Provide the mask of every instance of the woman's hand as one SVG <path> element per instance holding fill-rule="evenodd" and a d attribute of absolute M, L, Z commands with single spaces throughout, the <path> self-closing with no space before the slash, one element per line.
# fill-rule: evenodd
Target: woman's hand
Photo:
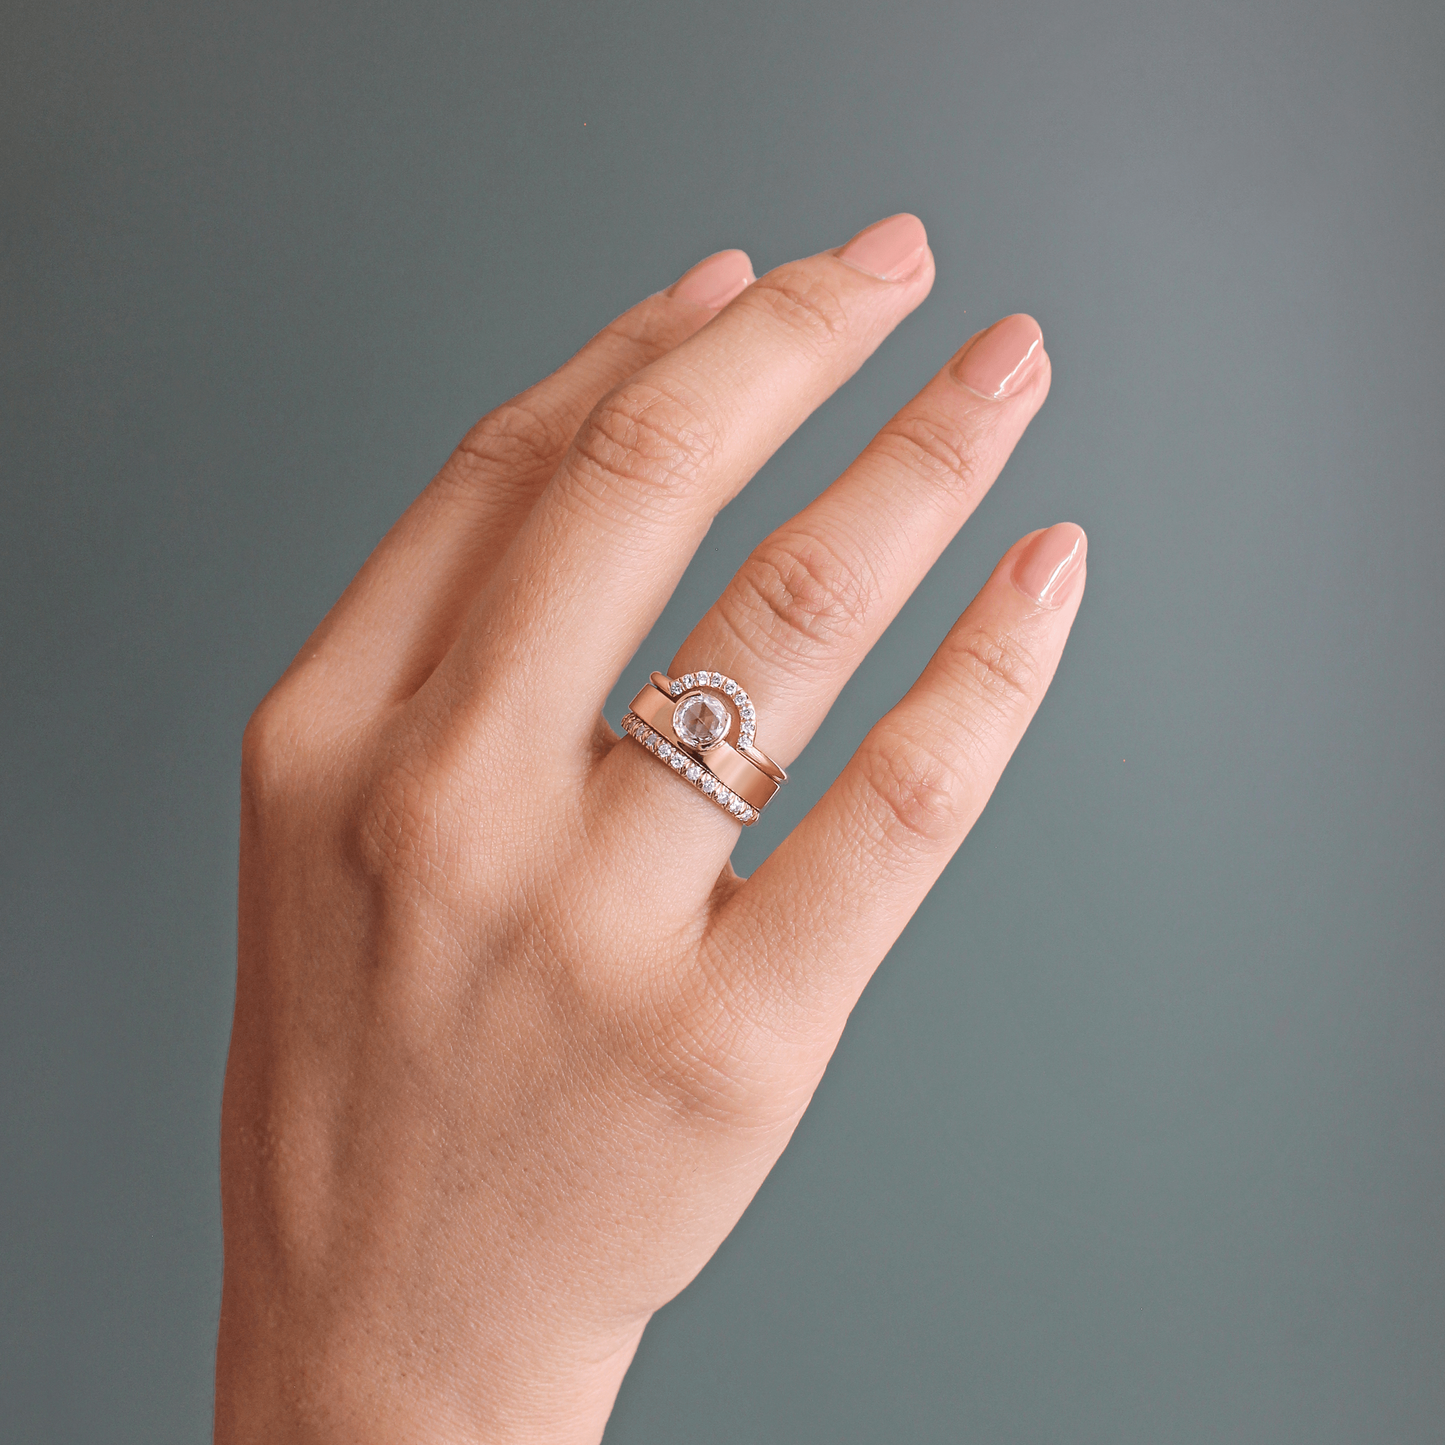
<path fill-rule="evenodd" d="M 1085 537 L 1068 524 L 1030 535 L 1005 556 L 907 696 L 876 725 L 832 788 L 748 881 L 727 864 L 741 825 L 601 716 L 604 699 L 656 619 L 716 513 L 929 291 L 934 268 L 921 223 L 901 215 L 755 281 L 742 252 L 722 252 L 622 316 L 557 372 L 480 422 L 381 544 L 252 719 L 244 737 L 239 972 L 223 1111 L 222 1170 L 226 1260 L 218 1355 L 218 1441 L 596 1442 L 649 1316 L 693 1279 L 747 1205 L 799 1122 L 860 991 L 980 812 L 1051 679 L 1083 590 Z M 1015 315 L 974 338 L 813 503 L 760 544 L 672 660 L 671 675 L 706 667 L 738 679 L 757 704 L 757 744 L 786 766 L 803 748 L 852 672 L 993 481 L 1050 387 L 1050 364 L 1033 321 Z"/>

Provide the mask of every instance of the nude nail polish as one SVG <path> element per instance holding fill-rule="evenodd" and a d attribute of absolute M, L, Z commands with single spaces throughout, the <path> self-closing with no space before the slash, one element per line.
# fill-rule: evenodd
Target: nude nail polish
<path fill-rule="evenodd" d="M 1043 355 L 1042 333 L 1038 323 L 1028 315 L 1016 314 L 1004 318 L 976 336 L 969 342 L 951 368 L 954 379 L 984 398 L 992 400 L 1003 399 L 1020 389 Z"/>
<path fill-rule="evenodd" d="M 668 296 L 718 311 L 755 280 L 749 257 L 740 250 L 727 250 L 709 256 L 689 270 L 668 291 Z"/>
<path fill-rule="evenodd" d="M 910 277 L 919 269 L 927 250 L 927 234 L 922 222 L 914 215 L 903 213 L 882 220 L 861 231 L 836 253 L 839 259 L 858 270 L 885 281 L 898 281 Z"/>
<path fill-rule="evenodd" d="M 1072 593 L 1086 557 L 1087 539 L 1082 529 L 1071 523 L 1060 523 L 1036 535 L 1015 561 L 1011 577 L 1017 589 L 1039 606 L 1052 609 L 1062 606 Z"/>

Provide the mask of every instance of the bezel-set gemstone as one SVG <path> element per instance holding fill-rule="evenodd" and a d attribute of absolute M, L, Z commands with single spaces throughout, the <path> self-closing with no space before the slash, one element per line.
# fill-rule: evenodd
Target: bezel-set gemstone
<path fill-rule="evenodd" d="M 673 731 L 684 744 L 704 751 L 722 741 L 731 729 L 732 719 L 724 703 L 710 693 L 694 690 L 683 695 L 673 712 Z"/>
<path fill-rule="evenodd" d="M 722 694 L 735 710 L 739 724 L 735 746 L 742 751 L 752 746 L 756 729 L 756 710 L 746 691 L 734 680 L 719 672 L 708 670 L 697 670 L 670 681 L 668 687 L 669 695 L 675 699 L 683 698 L 685 694 L 703 688 L 713 689 Z M 689 746 L 700 746 L 685 738 Z"/>

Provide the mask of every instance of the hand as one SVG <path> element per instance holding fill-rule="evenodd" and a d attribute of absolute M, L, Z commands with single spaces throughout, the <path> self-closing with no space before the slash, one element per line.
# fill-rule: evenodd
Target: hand
<path fill-rule="evenodd" d="M 614 322 L 557 372 L 480 422 L 380 545 L 251 720 L 244 739 L 238 985 L 223 1107 L 222 1176 L 226 1259 L 218 1354 L 218 1442 L 596 1442 L 649 1316 L 693 1279 L 747 1205 L 799 1122 L 859 993 L 983 807 L 1051 679 L 1083 590 L 1085 537 L 1069 524 L 1030 535 L 1011 548 L 906 697 L 876 725 L 830 790 L 748 881 L 728 866 L 740 823 L 601 718 L 603 701 L 665 604 L 715 514 L 931 289 L 934 263 L 919 221 L 902 215 L 755 281 L 742 252 L 721 252 Z M 671 676 L 706 666 L 737 678 L 756 701 L 759 745 L 785 766 L 801 751 L 847 679 L 993 481 L 1050 387 L 1050 365 L 1035 322 L 1015 315 L 973 339 L 814 502 L 759 545 L 671 662 Z"/>

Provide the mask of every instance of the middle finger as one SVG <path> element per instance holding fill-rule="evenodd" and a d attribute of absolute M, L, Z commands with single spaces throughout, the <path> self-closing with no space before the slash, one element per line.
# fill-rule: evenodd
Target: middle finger
<path fill-rule="evenodd" d="M 993 483 L 1050 388 L 1051 368 L 1038 324 L 1030 316 L 1014 314 L 976 336 L 921 392 L 888 422 L 838 480 L 757 547 L 680 648 L 668 670 L 674 679 L 704 668 L 737 680 L 756 706 L 757 745 L 786 767 L 820 724 L 844 684 Z M 691 788 L 678 788 L 641 748 L 625 741 L 606 757 L 598 781 L 603 811 L 622 832 L 635 829 L 639 810 L 644 818 L 666 816 L 675 843 L 679 827 L 697 830 L 691 845 L 704 850 L 715 836 L 719 864 L 732 844 L 737 824 Z"/>

